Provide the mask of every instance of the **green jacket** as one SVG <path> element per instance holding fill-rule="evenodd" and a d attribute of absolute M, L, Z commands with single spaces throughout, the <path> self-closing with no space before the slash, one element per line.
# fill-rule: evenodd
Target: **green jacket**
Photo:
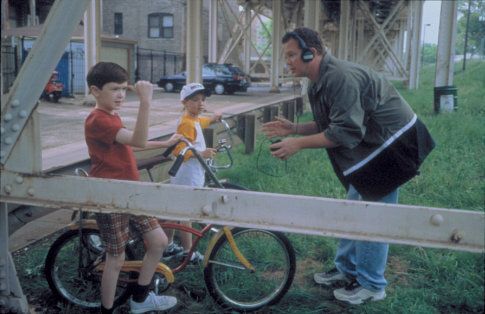
<path fill-rule="evenodd" d="M 319 79 L 308 86 L 308 94 L 315 122 L 328 139 L 338 146 L 327 150 L 336 173 L 346 188 L 351 183 L 366 198 L 370 200 L 377 199 L 385 195 L 417 174 L 418 167 L 434 146 L 432 138 L 411 108 L 388 80 L 375 72 L 360 65 L 340 60 L 327 53 L 322 59 Z M 405 173 L 398 169 L 405 167 Z"/>

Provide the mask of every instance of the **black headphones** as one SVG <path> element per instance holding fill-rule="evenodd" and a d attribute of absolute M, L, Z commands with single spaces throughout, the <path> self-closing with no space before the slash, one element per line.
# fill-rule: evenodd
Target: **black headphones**
<path fill-rule="evenodd" d="M 308 47 L 303 39 L 295 32 L 290 32 L 289 31 L 288 36 L 290 36 L 297 40 L 302 51 L 301 56 L 302 61 L 306 63 L 311 61 L 314 59 L 314 55 L 313 53 Z"/>

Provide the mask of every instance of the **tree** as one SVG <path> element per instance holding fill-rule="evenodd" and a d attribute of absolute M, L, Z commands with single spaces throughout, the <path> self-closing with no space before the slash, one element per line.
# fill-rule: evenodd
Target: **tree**
<path fill-rule="evenodd" d="M 460 18 L 458 19 L 457 34 L 455 50 L 455 54 L 463 54 L 465 40 L 465 36 L 467 29 L 467 24 L 468 6 L 470 3 L 470 14 L 468 26 L 467 53 L 476 54 L 484 54 L 485 36 L 485 2 L 482 0 L 459 0 L 458 6 L 458 10 L 460 13 Z"/>

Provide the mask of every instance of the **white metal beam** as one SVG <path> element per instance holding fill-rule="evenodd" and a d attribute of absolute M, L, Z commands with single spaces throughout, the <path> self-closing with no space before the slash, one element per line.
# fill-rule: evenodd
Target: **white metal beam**
<path fill-rule="evenodd" d="M 485 230 L 485 213 L 476 211 L 455 210 L 417 206 L 396 205 L 367 202 L 361 202 L 314 197 L 219 189 L 199 188 L 156 183 L 110 180 L 69 176 L 33 176 L 2 170 L 0 201 L 4 202 L 73 209 L 84 209 L 99 212 L 122 212 L 155 216 L 173 220 L 190 220 L 224 225 L 250 227 L 306 234 L 442 248 L 475 252 L 484 252 Z M 62 188 L 63 193 L 58 192 Z"/>

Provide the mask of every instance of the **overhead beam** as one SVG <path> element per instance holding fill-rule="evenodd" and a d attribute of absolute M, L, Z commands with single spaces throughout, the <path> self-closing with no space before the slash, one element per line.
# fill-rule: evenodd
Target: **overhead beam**
<path fill-rule="evenodd" d="M 89 0 L 80 1 L 56 1 L 51 9 L 41 35 L 36 41 L 31 51 L 28 55 L 16 79 L 13 84 L 5 102 L 1 104 L 1 115 L 2 119 L 0 151 L 0 163 L 4 166 L 12 151 L 14 146 L 17 145 L 20 135 L 36 105 L 39 97 L 52 72 L 55 68 L 63 53 L 75 28 L 80 22 Z M 62 26 L 62 31 L 58 30 Z"/>

